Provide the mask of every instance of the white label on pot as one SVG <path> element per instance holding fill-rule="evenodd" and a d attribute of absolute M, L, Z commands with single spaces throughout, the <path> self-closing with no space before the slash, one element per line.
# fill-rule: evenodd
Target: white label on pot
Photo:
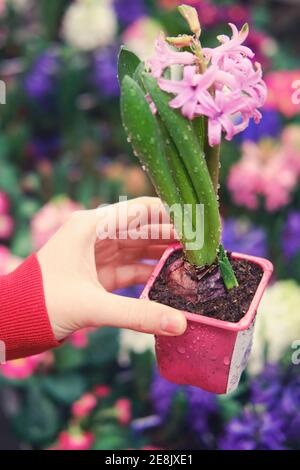
<path fill-rule="evenodd" d="M 251 351 L 253 339 L 254 326 L 255 322 L 253 322 L 247 331 L 240 331 L 237 335 L 236 341 L 232 357 L 231 362 L 227 387 L 227 393 L 234 391 L 237 387 L 239 383 L 242 373 L 246 367 L 248 362 Z"/>

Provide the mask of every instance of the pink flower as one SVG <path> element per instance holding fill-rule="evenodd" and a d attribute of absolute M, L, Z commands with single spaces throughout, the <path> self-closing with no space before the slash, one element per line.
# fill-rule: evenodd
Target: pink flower
<path fill-rule="evenodd" d="M 0 275 L 4 275 L 7 274 L 15 269 L 22 261 L 21 259 L 11 254 L 7 247 L 3 246 L 0 245 Z"/>
<path fill-rule="evenodd" d="M 95 440 L 94 434 L 90 432 L 82 432 L 76 429 L 76 430 L 68 432 L 66 431 L 60 433 L 58 443 L 58 450 L 69 450 L 78 451 L 89 450 L 92 446 Z"/>
<path fill-rule="evenodd" d="M 130 422 L 131 418 L 131 403 L 128 399 L 124 398 L 116 401 L 115 406 L 119 423 L 123 425 L 127 425 Z"/>
<path fill-rule="evenodd" d="M 250 59 L 254 54 L 250 49 L 242 45 L 248 35 L 248 28 L 247 24 L 239 32 L 235 25 L 229 23 L 233 33 L 231 38 L 223 35 L 218 38 L 222 45 L 212 49 L 203 49 L 203 53 L 207 59 L 206 70 L 200 74 L 197 65 L 189 65 L 197 61 L 194 55 L 194 61 L 188 57 L 186 62 L 180 59 L 178 54 L 185 54 L 170 49 L 162 36 L 159 37 L 156 48 L 156 56 L 149 61 L 151 68 L 152 75 L 158 79 L 158 84 L 161 89 L 176 96 L 168 102 L 171 108 L 181 109 L 182 114 L 190 120 L 202 115 L 208 117 L 208 137 L 210 146 L 219 144 L 224 131 L 227 140 L 231 140 L 236 134 L 244 130 L 248 125 L 251 118 L 258 124 L 262 116 L 258 110 L 264 103 L 267 95 L 266 86 L 262 78 L 261 64 L 255 63 L 255 67 Z M 174 63 L 183 65 L 182 69 L 182 79 L 176 80 L 170 80 L 162 77 L 163 71 Z"/>
<path fill-rule="evenodd" d="M 0 239 L 5 240 L 9 239 L 11 237 L 14 227 L 14 223 L 12 217 L 8 215 L 4 214 L 0 214 Z"/>
<path fill-rule="evenodd" d="M 0 366 L 0 371 L 1 375 L 7 379 L 14 380 L 24 380 L 31 376 L 34 373 L 45 358 L 45 353 L 43 353 L 38 355 L 20 359 L 10 361 Z"/>
<path fill-rule="evenodd" d="M 2 191 L 0 191 L 0 215 L 6 214 L 8 212 L 10 204 L 9 203 L 9 199 L 6 193 Z"/>
<path fill-rule="evenodd" d="M 71 335 L 69 338 L 69 340 L 73 347 L 77 349 L 84 349 L 88 344 L 88 334 L 86 330 L 86 329 L 82 330 L 79 330 Z"/>
<path fill-rule="evenodd" d="M 244 25 L 240 32 L 237 28 L 233 23 L 228 23 L 232 30 L 232 37 L 230 38 L 226 35 L 221 35 L 217 37 L 221 45 L 215 48 L 203 48 L 203 52 L 207 59 L 211 61 L 212 65 L 217 65 L 222 66 L 225 60 L 229 58 L 236 62 L 240 62 L 245 57 L 253 58 L 254 54 L 251 49 L 247 47 L 242 45 L 246 39 L 249 33 L 248 24 Z"/>
<path fill-rule="evenodd" d="M 95 387 L 94 390 L 95 395 L 99 398 L 105 398 L 111 394 L 111 389 L 109 386 L 103 385 L 99 385 Z"/>
<path fill-rule="evenodd" d="M 86 393 L 77 401 L 73 403 L 72 408 L 72 412 L 73 416 L 79 418 L 83 418 L 89 415 L 94 408 L 96 407 L 97 403 L 97 398 L 91 393 Z"/>
<path fill-rule="evenodd" d="M 43 246 L 66 221 L 74 211 L 82 209 L 81 205 L 65 197 L 60 197 L 51 201 L 41 208 L 32 219 L 31 226 L 31 234 L 33 247 L 36 251 Z"/>
<path fill-rule="evenodd" d="M 192 53 L 188 52 L 178 52 L 170 48 L 166 42 L 164 36 L 161 34 L 156 41 L 155 46 L 155 53 L 153 57 L 148 60 L 148 64 L 151 69 L 151 73 L 155 78 L 159 78 L 162 76 L 165 69 L 173 65 L 179 64 L 184 65 L 192 65 L 195 61 L 195 57 Z"/>
<path fill-rule="evenodd" d="M 257 123 L 261 117 L 260 113 L 255 116 L 255 105 L 250 99 L 245 96 L 241 96 L 238 92 L 228 93 L 226 94 L 217 90 L 214 98 L 208 94 L 202 102 L 197 106 L 196 111 L 198 115 L 202 114 L 208 116 L 208 135 L 210 147 L 220 143 L 222 131 L 225 131 L 227 140 L 231 140 L 235 135 L 243 130 L 247 127 L 251 115 L 254 115 Z M 241 123 L 236 125 L 234 123 L 234 117 L 239 115 L 242 117 Z"/>
<path fill-rule="evenodd" d="M 216 68 L 212 67 L 203 74 L 196 73 L 196 66 L 188 66 L 184 68 L 183 80 L 168 80 L 161 78 L 158 81 L 159 87 L 163 90 L 169 93 L 176 94 L 176 98 L 170 101 L 169 105 L 174 108 L 182 108 L 182 114 L 189 119 L 193 119 L 198 103 L 201 102 L 204 93 L 208 95 L 208 90 L 215 80 L 217 71 Z"/>
<path fill-rule="evenodd" d="M 241 160 L 235 165 L 231 169 L 228 180 L 228 187 L 232 194 L 233 199 L 237 204 L 246 206 L 250 209 L 257 209 L 260 198 L 263 198 L 266 210 L 271 212 L 277 210 L 286 205 L 290 202 L 291 194 L 300 180 L 300 150 L 298 144 L 300 138 L 295 136 L 300 133 L 298 125 L 298 132 L 288 128 L 284 130 L 281 142 L 266 142 L 262 141 L 258 145 L 251 142 L 245 142 L 242 147 L 243 155 Z"/>
<path fill-rule="evenodd" d="M 267 107 L 277 110 L 285 116 L 285 117 L 290 118 L 300 113 L 300 92 L 293 87 L 293 84 L 300 80 L 300 69 L 297 70 L 272 72 L 267 75 L 265 79 L 268 87 L 268 92 Z M 293 97 L 298 97 L 298 99 L 293 99 Z M 298 84 L 298 90 L 300 87 Z"/>

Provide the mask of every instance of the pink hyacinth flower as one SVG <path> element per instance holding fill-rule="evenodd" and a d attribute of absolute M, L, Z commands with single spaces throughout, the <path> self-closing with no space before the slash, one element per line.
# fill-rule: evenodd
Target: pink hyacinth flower
<path fill-rule="evenodd" d="M 163 91 L 178 95 L 174 99 L 170 101 L 169 105 L 174 108 L 182 108 L 182 114 L 189 119 L 193 119 L 195 116 L 195 111 L 200 99 L 201 101 L 202 94 L 208 90 L 215 80 L 217 71 L 215 67 L 211 67 L 203 74 L 197 74 L 195 66 L 188 66 L 184 68 L 183 80 L 169 80 L 161 78 L 157 81 L 160 87 Z"/>
<path fill-rule="evenodd" d="M 221 140 L 222 131 L 225 131 L 227 140 L 231 140 L 235 135 L 247 127 L 251 115 L 254 111 L 252 101 L 248 98 L 237 93 L 224 93 L 217 90 L 214 97 L 208 94 L 202 97 L 203 99 L 201 103 L 197 106 L 196 111 L 198 115 L 204 115 L 208 116 L 208 136 L 210 146 L 218 145 Z M 242 122 L 237 125 L 234 122 L 234 117 L 240 114 L 242 118 Z M 257 114 L 257 120 L 259 117 Z"/>
<path fill-rule="evenodd" d="M 148 60 L 147 65 L 150 67 L 152 75 L 156 78 L 160 78 L 162 76 L 165 69 L 173 65 L 179 64 L 184 65 L 190 65 L 194 63 L 196 58 L 192 53 L 188 52 L 179 52 L 174 50 L 169 47 L 162 33 L 157 39 L 155 45 L 155 53 L 153 57 Z"/>
<path fill-rule="evenodd" d="M 69 432 L 65 431 L 60 433 L 59 438 L 58 445 L 56 448 L 57 450 L 80 451 L 89 450 L 92 446 L 95 440 L 94 434 L 87 432 L 82 432 L 78 431 L 74 432 Z"/>
<path fill-rule="evenodd" d="M 105 385 L 97 385 L 94 389 L 94 391 L 95 395 L 99 398 L 105 398 L 111 394 L 111 389 L 109 386 Z"/>
<path fill-rule="evenodd" d="M 43 353 L 42 354 L 20 359 L 10 361 L 0 366 L 0 374 L 7 379 L 14 380 L 24 380 L 31 376 L 35 372 L 38 367 L 44 360 L 48 356 Z"/>
<path fill-rule="evenodd" d="M 75 202 L 68 198 L 63 196 L 52 200 L 42 207 L 34 216 L 31 222 L 31 235 L 33 248 L 36 250 L 40 249 L 54 234 L 68 219 L 73 212 L 83 208 L 79 203 Z"/>
<path fill-rule="evenodd" d="M 132 414 L 131 411 L 131 403 L 128 399 L 124 398 L 120 398 L 122 399 L 117 400 L 115 404 L 115 407 L 117 412 L 117 416 L 118 420 L 121 425 L 126 425 L 130 422 Z"/>
<path fill-rule="evenodd" d="M 90 415 L 91 411 L 96 407 L 97 403 L 97 398 L 91 393 L 85 393 L 80 399 L 73 403 L 72 408 L 72 412 L 73 416 L 79 418 L 83 418 Z"/>
<path fill-rule="evenodd" d="M 226 35 L 221 35 L 217 37 L 221 45 L 215 48 L 203 48 L 203 52 L 206 58 L 210 60 L 213 65 L 221 65 L 226 58 L 230 58 L 238 62 L 245 57 L 253 58 L 254 54 L 252 50 L 247 47 L 242 45 L 246 39 L 249 33 L 248 27 L 244 26 L 239 32 L 235 25 L 231 23 L 228 23 L 232 30 L 232 37 L 230 38 Z"/>

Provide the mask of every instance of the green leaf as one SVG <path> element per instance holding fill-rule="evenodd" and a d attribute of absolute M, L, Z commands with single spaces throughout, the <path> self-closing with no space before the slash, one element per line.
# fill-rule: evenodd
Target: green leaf
<path fill-rule="evenodd" d="M 68 342 L 60 348 L 55 349 L 54 353 L 55 357 L 55 362 L 56 368 L 60 371 L 73 370 L 78 369 L 85 364 L 85 355 L 86 353 L 84 349 L 73 348 Z"/>
<path fill-rule="evenodd" d="M 233 270 L 232 266 L 222 245 L 220 245 L 219 252 L 219 264 L 223 279 L 225 285 L 228 291 L 234 288 L 239 286 L 237 279 Z"/>
<path fill-rule="evenodd" d="M 88 346 L 86 350 L 86 361 L 89 365 L 99 367 L 97 368 L 106 367 L 110 367 L 117 360 L 117 356 L 119 348 L 119 331 L 118 329 L 103 327 L 94 332 L 89 335 L 89 342 Z"/>
<path fill-rule="evenodd" d="M 57 406 L 52 403 L 49 398 L 43 394 L 39 385 L 35 382 L 27 391 L 20 412 L 13 418 L 12 423 L 14 429 L 17 435 L 22 441 L 35 445 L 45 445 L 53 441 L 57 434 L 61 425 L 61 422 Z"/>
<path fill-rule="evenodd" d="M 203 204 L 205 221 L 204 228 L 204 244 L 200 252 L 198 265 L 210 265 L 215 261 L 220 241 L 221 227 L 218 203 L 210 175 L 207 166 L 203 150 L 201 147 L 200 142 L 196 136 L 192 122 L 182 116 L 179 111 L 173 109 L 169 106 L 170 96 L 161 90 L 158 85 L 156 80 L 148 73 L 143 73 L 143 80 L 147 90 L 155 104 L 159 114 L 171 137 L 177 149 L 182 162 L 185 166 L 196 194 L 198 204 Z"/>
<path fill-rule="evenodd" d="M 93 450 L 124 450 L 130 448 L 131 444 L 130 435 L 127 428 L 122 428 L 118 425 L 109 423 L 107 424 L 102 423 L 99 427 L 94 428 L 93 431 L 97 437 L 92 449 Z"/>
<path fill-rule="evenodd" d="M 80 374 L 72 373 L 68 373 L 66 374 L 57 376 L 53 375 L 45 377 L 40 379 L 43 390 L 54 400 L 65 405 L 71 405 L 74 401 L 78 400 L 87 389 L 87 382 L 84 376 Z"/>
<path fill-rule="evenodd" d="M 166 156 L 164 152 L 164 146 L 162 141 L 158 124 L 150 109 L 149 105 L 145 98 L 145 94 L 139 85 L 131 77 L 127 76 L 123 79 L 121 94 L 121 111 L 123 124 L 129 141 L 131 142 L 135 152 L 141 163 L 145 167 L 160 198 L 170 206 L 180 202 L 176 187 L 170 173 L 170 170 Z"/>
<path fill-rule="evenodd" d="M 141 63 L 140 59 L 132 52 L 127 49 L 126 47 L 122 46 L 120 50 L 118 64 L 118 77 L 120 85 L 121 85 L 125 76 L 133 77 L 134 74 L 137 68 Z"/>

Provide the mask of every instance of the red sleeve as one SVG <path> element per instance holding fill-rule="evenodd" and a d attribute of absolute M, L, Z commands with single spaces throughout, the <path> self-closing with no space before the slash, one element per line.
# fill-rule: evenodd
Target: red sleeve
<path fill-rule="evenodd" d="M 4 342 L 6 353 L 6 359 L 9 360 L 34 355 L 59 345 L 54 336 L 50 323 L 46 307 L 43 286 L 42 273 L 36 256 L 34 253 L 13 272 L 5 276 L 0 276 L 0 340 Z"/>

